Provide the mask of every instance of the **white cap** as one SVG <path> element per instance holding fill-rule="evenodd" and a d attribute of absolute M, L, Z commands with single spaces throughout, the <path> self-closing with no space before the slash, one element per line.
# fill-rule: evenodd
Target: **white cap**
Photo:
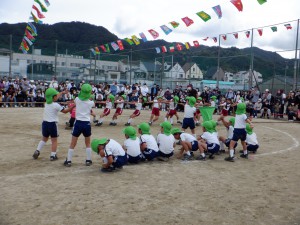
<path fill-rule="evenodd" d="M 269 89 L 264 90 L 267 92 L 269 92 Z"/>

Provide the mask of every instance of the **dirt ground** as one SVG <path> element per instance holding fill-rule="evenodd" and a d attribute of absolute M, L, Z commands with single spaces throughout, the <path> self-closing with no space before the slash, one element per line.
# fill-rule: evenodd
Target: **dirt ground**
<path fill-rule="evenodd" d="M 249 224 L 292 225 L 300 224 L 300 149 L 299 145 L 300 133 L 300 123 L 280 123 L 282 121 L 255 119 L 255 131 L 259 137 L 260 149 L 256 155 L 252 155 L 248 160 L 239 158 L 233 163 L 224 161 L 225 154 L 219 155 L 213 160 L 184 162 L 173 157 L 169 162 L 154 162 L 125 167 L 120 171 L 109 174 L 99 173 L 100 159 L 93 153 L 93 165 L 89 167 L 84 166 L 85 158 L 84 142 L 82 136 L 75 150 L 72 167 L 68 168 L 63 166 L 71 138 L 70 130 L 64 130 L 64 125 L 70 114 L 60 114 L 59 129 L 60 133 L 59 142 L 58 161 L 50 162 L 50 142 L 44 147 L 38 160 L 33 160 L 32 155 L 41 137 L 42 108 L 1 108 L 0 113 L 0 137 L 1 141 L 0 156 L 0 225 L 7 225 L 88 225 L 111 224 L 131 225 L 138 224 L 202 224 L 207 225 L 216 224 L 245 225 Z M 108 126 L 111 116 L 105 120 L 103 127 L 92 127 L 92 138 L 110 137 L 123 144 L 124 138 L 122 130 L 132 110 L 125 110 L 116 127 Z M 134 125 L 148 120 L 150 111 L 142 111 L 141 116 L 134 121 Z M 152 126 L 152 135 L 159 133 L 159 122 Z M 219 134 L 225 135 L 224 126 L 219 126 Z M 197 127 L 197 133 L 201 134 L 201 127 Z M 98 115 L 103 110 L 95 109 Z M 163 114 L 159 120 L 163 122 Z M 237 149 L 241 149 L 240 143 Z"/>

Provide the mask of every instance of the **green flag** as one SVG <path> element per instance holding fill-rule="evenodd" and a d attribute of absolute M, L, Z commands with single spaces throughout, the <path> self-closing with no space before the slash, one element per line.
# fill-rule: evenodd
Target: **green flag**
<path fill-rule="evenodd" d="M 277 28 L 278 27 L 275 26 L 271 27 L 271 28 L 273 32 L 277 32 Z"/>
<path fill-rule="evenodd" d="M 110 52 L 110 49 L 108 44 L 103 45 L 105 46 L 106 50 L 106 52 Z"/>
<path fill-rule="evenodd" d="M 38 0 L 33 0 L 37 3 L 38 3 L 42 11 L 43 12 L 47 12 L 48 11 L 46 7 Z"/>
<path fill-rule="evenodd" d="M 134 45 L 134 43 L 131 39 L 127 38 L 124 39 L 124 40 L 131 45 Z"/>
<path fill-rule="evenodd" d="M 267 2 L 267 0 L 257 0 L 260 5 L 261 5 Z"/>
<path fill-rule="evenodd" d="M 215 107 L 203 106 L 205 107 L 201 107 L 199 108 L 202 116 L 203 118 L 203 122 L 212 120 L 212 116 L 215 110 Z"/>
<path fill-rule="evenodd" d="M 199 11 L 201 12 L 195 13 L 205 22 L 206 22 L 211 19 L 211 16 L 205 12 L 203 11 Z"/>

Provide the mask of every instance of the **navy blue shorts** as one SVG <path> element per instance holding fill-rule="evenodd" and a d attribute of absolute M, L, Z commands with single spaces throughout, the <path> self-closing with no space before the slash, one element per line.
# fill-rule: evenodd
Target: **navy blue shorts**
<path fill-rule="evenodd" d="M 229 149 L 231 139 L 226 139 L 225 142 L 226 147 L 228 147 Z M 234 148 L 236 148 L 238 143 L 236 141 Z"/>
<path fill-rule="evenodd" d="M 42 124 L 42 133 L 43 137 L 49 138 L 48 137 L 50 136 L 51 138 L 55 138 L 59 136 L 58 134 L 57 123 L 55 122 L 51 122 L 43 121 Z"/>
<path fill-rule="evenodd" d="M 192 149 L 190 150 L 194 151 L 197 151 L 199 149 L 198 142 L 199 141 L 194 141 L 190 144 L 192 144 Z"/>
<path fill-rule="evenodd" d="M 79 137 L 82 133 L 84 137 L 90 137 L 91 135 L 91 125 L 90 121 L 82 121 L 76 120 L 74 124 L 73 130 L 72 133 L 73 136 L 78 137 Z"/>
<path fill-rule="evenodd" d="M 166 158 L 171 158 L 169 157 L 173 156 L 174 153 L 172 152 L 168 154 L 166 154 L 160 151 L 158 151 L 158 156 Z"/>
<path fill-rule="evenodd" d="M 232 139 L 233 141 L 237 141 L 239 140 L 244 141 L 246 140 L 246 136 L 247 134 L 245 129 L 237 129 L 235 128 L 233 132 L 233 136 Z"/>
<path fill-rule="evenodd" d="M 259 145 L 247 145 L 247 151 L 256 152 L 259 147 Z"/>
<path fill-rule="evenodd" d="M 207 144 L 207 150 L 208 152 L 213 154 L 217 153 L 220 149 L 220 145 L 213 143 L 211 144 Z"/>
<path fill-rule="evenodd" d="M 158 156 L 158 152 L 155 151 L 151 149 L 145 149 L 143 152 L 144 157 L 148 160 L 150 161 L 157 157 Z"/>
<path fill-rule="evenodd" d="M 139 161 L 141 160 L 141 155 L 136 156 L 134 157 L 127 154 L 127 159 L 128 163 L 136 164 L 140 162 Z"/>
<path fill-rule="evenodd" d="M 195 125 L 194 118 L 184 118 L 183 121 L 182 128 L 185 129 L 189 128 L 191 129 L 195 129 Z"/>
<path fill-rule="evenodd" d="M 114 157 L 114 162 L 111 164 L 116 168 L 120 168 L 125 165 L 127 164 L 127 154 L 123 155 L 125 156 L 118 156 Z"/>

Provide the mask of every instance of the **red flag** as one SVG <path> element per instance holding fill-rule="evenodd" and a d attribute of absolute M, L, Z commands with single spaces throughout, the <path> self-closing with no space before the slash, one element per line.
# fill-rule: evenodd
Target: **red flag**
<path fill-rule="evenodd" d="M 181 51 L 182 49 L 182 48 L 181 44 L 177 43 L 176 46 L 178 51 Z"/>
<path fill-rule="evenodd" d="M 174 52 L 175 50 L 174 46 L 172 44 L 169 48 L 170 53 L 171 52 Z"/>
<path fill-rule="evenodd" d="M 251 37 L 250 36 L 250 31 L 246 31 L 245 33 L 247 38 Z"/>
<path fill-rule="evenodd" d="M 104 45 L 101 45 L 100 48 L 104 51 L 102 52 L 106 52 L 106 49 Z"/>
<path fill-rule="evenodd" d="M 124 48 L 123 44 L 121 40 L 117 40 L 117 44 L 118 44 L 120 50 L 124 50 Z"/>
<path fill-rule="evenodd" d="M 40 19 L 45 18 L 45 17 L 34 4 L 32 7 L 35 11 L 36 11 L 38 16 Z"/>
<path fill-rule="evenodd" d="M 226 35 L 222 35 L 222 37 L 224 40 L 225 42 L 227 38 L 227 36 Z"/>
<path fill-rule="evenodd" d="M 209 37 L 205 37 L 207 38 L 203 38 L 204 41 L 207 41 Z"/>
<path fill-rule="evenodd" d="M 287 30 L 292 29 L 292 28 L 291 24 L 287 24 L 283 25 L 285 26 Z"/>
<path fill-rule="evenodd" d="M 212 37 L 213 40 L 216 44 L 217 40 L 217 37 Z"/>
<path fill-rule="evenodd" d="M 263 29 L 257 29 L 258 32 L 261 37 L 263 33 Z"/>
<path fill-rule="evenodd" d="M 238 33 L 235 33 L 233 34 L 236 39 L 238 39 Z"/>
<path fill-rule="evenodd" d="M 162 46 L 161 48 L 163 53 L 167 52 L 167 50 L 166 46 Z"/>
<path fill-rule="evenodd" d="M 25 32 L 25 34 L 27 37 L 28 38 L 31 40 L 34 40 L 35 39 L 30 32 L 26 29 Z"/>
<path fill-rule="evenodd" d="M 243 11 L 243 5 L 241 0 L 231 0 L 231 3 L 239 10 L 237 11 L 241 11 L 239 12 Z"/>
<path fill-rule="evenodd" d="M 148 31 L 152 36 L 154 39 L 158 38 L 159 37 L 159 33 L 152 29 L 148 30 Z"/>
<path fill-rule="evenodd" d="M 193 40 L 194 46 L 195 47 L 199 47 L 200 45 L 198 41 L 196 39 L 194 42 Z"/>
<path fill-rule="evenodd" d="M 195 22 L 193 20 L 187 17 L 183 17 L 185 18 L 182 18 L 182 20 L 186 25 L 187 27 L 193 24 Z"/>

